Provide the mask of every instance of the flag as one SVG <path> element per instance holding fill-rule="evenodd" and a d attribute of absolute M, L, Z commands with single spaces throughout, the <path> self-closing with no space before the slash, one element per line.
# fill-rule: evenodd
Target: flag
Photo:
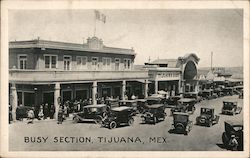
<path fill-rule="evenodd" d="M 106 15 L 105 15 L 101 13 L 97 10 L 95 10 L 95 16 L 96 20 L 100 20 L 101 21 L 104 23 L 106 23 Z"/>

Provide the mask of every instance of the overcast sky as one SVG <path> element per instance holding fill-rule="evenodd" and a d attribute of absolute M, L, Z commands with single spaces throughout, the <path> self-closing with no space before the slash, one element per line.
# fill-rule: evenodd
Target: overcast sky
<path fill-rule="evenodd" d="M 148 61 L 149 57 L 153 60 L 158 58 L 162 59 L 167 58 L 171 59 L 183 56 L 188 53 L 195 53 L 200 58 L 199 67 L 205 67 L 210 66 L 210 55 L 213 50 L 213 66 L 243 66 L 243 25 L 242 10 L 224 9 L 226 10 L 214 10 L 210 9 L 202 10 L 186 10 L 182 9 L 174 10 L 175 9 L 155 10 L 149 9 L 147 10 L 98 10 L 108 16 L 105 24 L 99 21 L 96 26 L 96 36 L 102 38 L 106 46 L 126 48 L 133 48 L 137 54 L 134 64 L 142 64 Z M 11 10 L 9 13 L 9 40 L 28 40 L 36 38 L 40 36 L 41 39 L 68 42 L 81 43 L 89 37 L 93 36 L 95 21 L 94 10 Z"/>

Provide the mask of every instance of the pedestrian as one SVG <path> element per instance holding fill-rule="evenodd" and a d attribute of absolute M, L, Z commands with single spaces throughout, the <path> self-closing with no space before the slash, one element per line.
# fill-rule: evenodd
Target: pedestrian
<path fill-rule="evenodd" d="M 50 119 L 53 119 L 54 117 L 55 109 L 54 105 L 51 105 L 50 112 Z"/>
<path fill-rule="evenodd" d="M 10 124 L 12 120 L 13 122 L 12 111 L 12 107 L 9 103 L 9 124 Z"/>
<path fill-rule="evenodd" d="M 47 119 L 49 111 L 49 107 L 48 103 L 45 103 L 43 110 L 44 116 L 43 120 L 44 119 Z"/>
<path fill-rule="evenodd" d="M 33 109 L 31 109 L 28 111 L 28 115 L 27 120 L 28 120 L 27 124 L 33 124 L 34 117 L 35 117 Z"/>
<path fill-rule="evenodd" d="M 40 120 L 44 117 L 43 106 L 42 104 L 40 107 L 40 109 L 38 115 L 38 120 Z"/>
<path fill-rule="evenodd" d="M 231 138 L 229 142 L 229 146 L 231 147 L 231 150 L 236 151 L 237 151 L 238 147 L 238 142 L 234 134 L 230 136 L 232 137 Z"/>
<path fill-rule="evenodd" d="M 58 120 L 57 124 L 62 124 L 63 120 L 63 107 L 61 106 L 59 107 L 58 116 Z"/>

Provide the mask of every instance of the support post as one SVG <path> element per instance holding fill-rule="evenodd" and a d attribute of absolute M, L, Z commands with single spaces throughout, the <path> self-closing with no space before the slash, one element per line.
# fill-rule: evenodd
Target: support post
<path fill-rule="evenodd" d="M 54 94 L 54 99 L 55 113 L 54 117 L 57 121 L 58 117 L 58 113 L 61 100 L 60 95 L 60 83 L 55 83 Z"/>
<path fill-rule="evenodd" d="M 11 90 L 11 99 L 12 113 L 13 121 L 16 121 L 16 111 L 18 102 L 17 93 L 16 87 L 15 83 L 12 83 Z"/>
<path fill-rule="evenodd" d="M 158 92 L 158 82 L 159 81 L 155 80 L 155 94 L 159 93 Z"/>
<path fill-rule="evenodd" d="M 122 95 L 122 100 L 125 100 L 125 96 L 126 88 L 126 81 L 124 79 L 122 82 L 122 93 L 121 97 Z"/>
<path fill-rule="evenodd" d="M 96 99 L 97 91 L 97 81 L 95 81 L 93 82 L 92 91 L 92 101 L 93 105 L 96 105 L 97 103 L 97 99 L 96 101 L 97 97 Z"/>
<path fill-rule="evenodd" d="M 145 82 L 144 95 L 146 99 L 148 96 L 148 79 L 146 79 Z"/>

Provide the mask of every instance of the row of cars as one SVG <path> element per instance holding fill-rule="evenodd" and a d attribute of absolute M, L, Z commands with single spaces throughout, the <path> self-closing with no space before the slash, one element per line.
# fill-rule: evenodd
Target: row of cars
<path fill-rule="evenodd" d="M 151 123 L 156 124 L 157 122 L 164 121 L 167 115 L 165 111 L 166 106 L 162 103 L 162 99 L 157 99 L 157 97 L 152 97 L 152 96 L 146 99 L 130 100 L 112 101 L 106 104 L 91 105 L 85 106 L 83 111 L 79 113 L 75 113 L 73 116 L 73 121 L 76 123 L 82 121 L 94 121 L 102 126 L 111 129 L 113 129 L 119 126 L 128 125 L 133 125 L 134 121 L 134 115 L 140 114 L 142 119 L 142 123 Z M 182 98 L 177 100 L 177 105 L 172 107 L 171 108 L 171 114 L 173 117 L 172 131 L 176 133 L 181 133 L 187 135 L 191 130 L 193 126 L 193 122 L 189 116 L 194 112 L 195 108 L 196 100 L 191 98 Z M 240 145 L 238 150 L 242 150 L 243 127 L 242 123 L 237 125 L 225 122 L 225 131 L 223 134 L 222 139 L 225 146 L 229 146 L 231 139 L 231 135 L 236 135 L 236 138 Z M 200 114 L 196 119 L 196 125 L 200 125 L 210 127 L 219 122 L 220 116 L 215 114 L 215 110 L 211 108 L 201 108 Z M 221 113 L 234 115 L 241 112 L 242 108 L 237 105 L 237 102 L 224 101 L 223 104 Z"/>

